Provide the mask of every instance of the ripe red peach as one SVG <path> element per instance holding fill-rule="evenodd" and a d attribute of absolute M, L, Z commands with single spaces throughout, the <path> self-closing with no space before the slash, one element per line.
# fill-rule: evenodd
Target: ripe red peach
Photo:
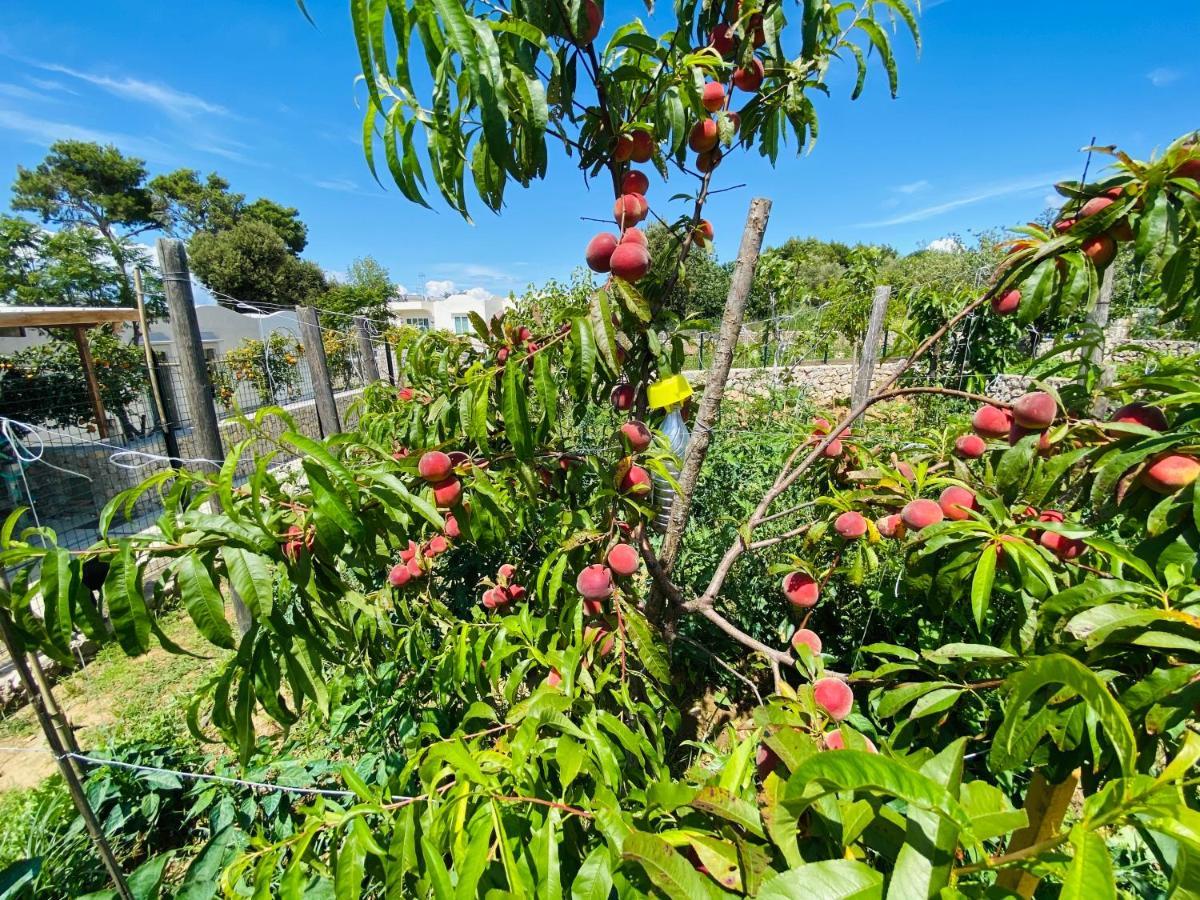
<path fill-rule="evenodd" d="M 599 34 L 602 24 L 603 14 L 596 0 L 586 0 L 585 7 L 585 14 L 587 22 L 586 30 L 579 40 L 579 44 L 585 46 L 591 44 Z"/>
<path fill-rule="evenodd" d="M 653 155 L 654 145 L 654 141 L 649 132 L 639 129 L 632 133 L 633 146 L 630 159 L 634 162 L 643 163 L 649 162 Z"/>
<path fill-rule="evenodd" d="M 614 276 L 631 283 L 635 283 L 647 274 L 651 265 L 651 258 L 646 248 L 635 242 L 619 243 L 610 258 L 610 269 Z"/>
<path fill-rule="evenodd" d="M 619 241 L 619 244 L 633 243 L 648 248 L 648 240 L 644 231 L 636 228 L 626 228 L 623 232 Z"/>
<path fill-rule="evenodd" d="M 629 170 L 623 177 L 621 183 L 621 193 L 624 194 L 634 193 L 644 195 L 648 192 L 649 184 L 648 176 L 642 172 L 637 170 Z"/>
<path fill-rule="evenodd" d="M 1167 419 L 1160 408 L 1142 402 L 1133 402 L 1118 409 L 1111 417 L 1111 422 L 1118 423 L 1139 425 L 1157 431 L 1165 431 L 1168 426 Z"/>
<path fill-rule="evenodd" d="M 1014 313 L 1018 310 L 1021 299 L 1021 291 L 1014 289 L 1008 291 L 1003 294 L 993 298 L 991 302 L 991 309 L 998 315 L 1008 315 Z"/>
<path fill-rule="evenodd" d="M 443 481 L 433 485 L 435 502 L 438 508 L 449 508 L 455 505 L 461 497 L 461 481 L 455 477 L 451 477 Z"/>
<path fill-rule="evenodd" d="M 985 454 L 987 448 L 986 443 L 982 438 L 975 434 L 964 434 L 957 438 L 955 444 L 955 449 L 958 455 L 964 458 L 971 459 L 977 459 L 981 457 Z"/>
<path fill-rule="evenodd" d="M 796 630 L 791 639 L 791 644 L 794 649 L 798 651 L 800 646 L 808 646 L 814 656 L 820 656 L 822 649 L 822 642 L 819 636 L 812 630 L 805 628 L 801 628 Z"/>
<path fill-rule="evenodd" d="M 734 48 L 734 33 L 732 27 L 727 24 L 720 24 L 715 27 L 710 34 L 709 45 L 715 49 L 719 55 L 723 57 L 727 56 Z"/>
<path fill-rule="evenodd" d="M 919 530 L 940 523 L 945 515 L 940 505 L 935 501 L 928 499 L 916 499 L 907 504 L 901 512 L 902 521 L 909 528 Z"/>
<path fill-rule="evenodd" d="M 861 538 L 867 531 L 868 527 L 867 520 L 859 513 L 855 511 L 847 511 L 838 516 L 834 523 L 835 530 L 843 539 L 850 540 Z"/>
<path fill-rule="evenodd" d="M 1066 560 L 1074 559 L 1083 553 L 1086 548 L 1085 543 L 1079 539 L 1070 538 L 1058 533 L 1044 530 L 1040 535 L 1039 540 L 1042 546 L 1054 553 L 1059 559 Z"/>
<path fill-rule="evenodd" d="M 823 456 L 831 459 L 840 457 L 843 451 L 843 444 L 840 438 L 832 440 L 822 451 Z"/>
<path fill-rule="evenodd" d="M 634 420 L 623 424 L 620 428 L 621 433 L 632 450 L 636 452 L 644 451 L 652 443 L 653 435 L 644 423 Z"/>
<path fill-rule="evenodd" d="M 712 171 L 720 164 L 722 158 L 719 148 L 714 149 L 698 154 L 695 162 L 696 170 L 703 174 L 706 174 Z"/>
<path fill-rule="evenodd" d="M 585 251 L 585 256 L 588 267 L 597 273 L 606 273 L 610 271 L 610 259 L 618 244 L 618 238 L 613 234 L 606 232 L 602 232 L 595 235 L 589 242 Z"/>
<path fill-rule="evenodd" d="M 977 508 L 975 493 L 961 486 L 950 486 L 943 491 L 939 498 L 939 505 L 944 515 L 948 519 L 956 521 L 962 521 L 970 518 L 969 511 Z"/>
<path fill-rule="evenodd" d="M 390 569 L 388 577 L 389 584 L 395 587 L 402 587 L 410 580 L 411 576 L 407 568 L 406 564 L 397 564 Z"/>
<path fill-rule="evenodd" d="M 845 750 L 845 742 L 844 737 L 840 730 L 836 730 L 824 734 L 822 740 L 824 749 L 830 751 Z M 866 745 L 866 752 L 876 754 L 879 752 L 871 740 L 865 736 L 861 736 Z"/>
<path fill-rule="evenodd" d="M 652 490 L 652 483 L 650 474 L 642 466 L 631 465 L 619 482 L 619 488 L 622 493 L 638 496 L 642 496 L 650 494 Z"/>
<path fill-rule="evenodd" d="M 406 563 L 413 559 L 419 552 L 419 547 L 416 542 L 410 539 L 407 548 L 400 552 L 400 559 Z"/>
<path fill-rule="evenodd" d="M 497 579 L 506 582 L 513 578 L 516 571 L 516 567 L 508 562 L 500 566 L 497 571 Z"/>
<path fill-rule="evenodd" d="M 414 392 L 412 388 L 408 387 L 403 387 L 398 390 L 397 395 L 398 399 L 402 402 L 408 402 L 412 400 L 414 396 Z"/>
<path fill-rule="evenodd" d="M 623 228 L 633 227 L 642 221 L 648 213 L 648 205 L 643 195 L 639 193 L 628 193 L 620 196 L 614 201 L 613 214 L 615 222 Z"/>
<path fill-rule="evenodd" d="M 634 148 L 634 140 L 632 134 L 628 133 L 622 133 L 617 136 L 613 154 L 614 159 L 618 162 L 627 162 L 632 159 Z"/>
<path fill-rule="evenodd" d="M 765 72 L 764 66 L 761 60 L 753 57 L 748 67 L 738 67 L 733 74 L 733 84 L 739 89 L 748 93 L 753 93 L 758 91 L 763 83 Z"/>
<path fill-rule="evenodd" d="M 707 243 L 713 241 L 715 234 L 715 230 L 712 224 L 709 220 L 701 220 L 697 225 L 693 231 L 693 239 Z"/>
<path fill-rule="evenodd" d="M 612 547 L 607 556 L 607 562 L 612 571 L 618 575 L 628 577 L 636 573 L 640 566 L 640 560 L 637 550 L 629 544 L 620 543 Z"/>
<path fill-rule="evenodd" d="M 411 577 L 416 578 L 422 577 L 426 574 L 420 555 L 412 557 L 405 565 Z"/>
<path fill-rule="evenodd" d="M 781 762 L 777 754 L 765 744 L 760 744 L 756 756 L 756 774 L 760 780 L 765 780 L 767 776 L 776 771 Z"/>
<path fill-rule="evenodd" d="M 1188 455 L 1168 452 L 1160 454 L 1153 458 L 1142 472 L 1140 478 L 1142 484 L 1155 492 L 1163 494 L 1172 494 L 1195 481 L 1200 474 L 1200 460 Z"/>
<path fill-rule="evenodd" d="M 719 140 L 719 132 L 716 122 L 711 119 L 705 119 L 695 123 L 689 134 L 689 148 L 698 153 L 706 152 L 716 147 Z"/>
<path fill-rule="evenodd" d="M 1177 178 L 1189 178 L 1195 180 L 1200 181 L 1200 156 L 1195 158 L 1187 159 L 1178 164 L 1172 172 L 1170 177 Z"/>
<path fill-rule="evenodd" d="M 557 669 L 551 669 L 545 680 L 547 685 L 552 688 L 556 688 L 562 683 L 562 677 Z"/>
<path fill-rule="evenodd" d="M 854 702 L 853 692 L 847 683 L 839 678 L 825 677 L 816 681 L 813 686 L 814 701 L 832 718 L 837 721 L 844 719 L 850 712 Z"/>
<path fill-rule="evenodd" d="M 904 461 L 897 462 L 896 469 L 902 478 L 910 482 L 916 482 L 916 473 L 910 464 Z"/>
<path fill-rule="evenodd" d="M 453 514 L 445 517 L 445 525 L 444 532 L 447 537 L 451 539 L 457 539 L 462 534 L 456 518 Z"/>
<path fill-rule="evenodd" d="M 1017 399 L 1013 407 L 1013 418 L 1016 424 L 1024 428 L 1034 430 L 1041 430 L 1049 427 L 1054 421 L 1057 411 L 1057 405 L 1054 398 L 1049 393 L 1042 391 L 1034 391 L 1026 394 Z"/>
<path fill-rule="evenodd" d="M 425 548 L 424 555 L 428 558 L 434 558 L 443 553 L 448 549 L 449 545 L 445 537 L 441 535 L 435 535 L 429 541 Z"/>
<path fill-rule="evenodd" d="M 819 599 L 820 589 L 819 583 L 804 571 L 794 571 L 784 576 L 782 583 L 782 589 L 786 597 L 793 605 L 803 608 L 809 608 L 815 605 Z"/>
<path fill-rule="evenodd" d="M 1093 215 L 1100 212 L 1115 202 L 1113 198 L 1106 196 L 1100 196 L 1089 199 L 1080 210 L 1078 214 L 1078 218 L 1082 219 Z"/>
<path fill-rule="evenodd" d="M 1083 253 L 1093 264 L 1096 268 L 1101 269 L 1111 263 L 1117 252 L 1117 246 L 1113 238 L 1106 234 L 1100 234 L 1087 238 L 1081 243 L 1080 248 Z"/>
<path fill-rule="evenodd" d="M 1012 422 L 1012 415 L 1008 410 L 990 405 L 984 405 L 979 408 L 972 417 L 972 426 L 977 435 L 986 439 L 993 438 L 1003 438 L 1008 436 Z"/>
<path fill-rule="evenodd" d="M 578 591 L 585 599 L 595 601 L 603 600 L 609 597 L 613 591 L 612 574 L 608 567 L 600 564 L 592 564 L 581 571 L 577 577 L 576 586 Z"/>
<path fill-rule="evenodd" d="M 627 383 L 623 383 L 616 386 L 613 390 L 610 396 L 611 403 L 616 410 L 620 412 L 625 412 L 631 409 L 635 400 L 635 390 L 632 384 Z"/>
<path fill-rule="evenodd" d="M 882 536 L 889 538 L 903 539 L 905 531 L 905 525 L 900 514 L 892 514 L 880 518 L 876 520 L 876 528 Z"/>
<path fill-rule="evenodd" d="M 515 584 L 507 589 L 508 598 L 510 602 L 518 602 L 525 598 L 527 594 L 527 590 L 523 585 Z"/>
<path fill-rule="evenodd" d="M 716 112 L 724 105 L 725 97 L 725 90 L 722 84 L 715 82 L 710 82 L 704 85 L 702 93 L 702 104 L 708 112 Z"/>
<path fill-rule="evenodd" d="M 440 451 L 430 451 L 423 454 L 418 463 L 418 474 L 427 481 L 433 483 L 444 481 L 453 473 L 453 462 L 447 454 Z"/>

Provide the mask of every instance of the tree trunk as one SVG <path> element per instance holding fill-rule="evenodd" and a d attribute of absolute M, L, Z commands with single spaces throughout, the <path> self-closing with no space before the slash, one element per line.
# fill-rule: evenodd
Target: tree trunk
<path fill-rule="evenodd" d="M 669 574 L 678 554 L 699 475 L 711 441 L 711 430 L 716 421 L 735 352 L 771 207 L 771 200 L 756 197 L 751 203 L 724 310 L 719 336 L 679 478 L 679 490 L 676 496 L 659 558 L 664 571 Z"/>

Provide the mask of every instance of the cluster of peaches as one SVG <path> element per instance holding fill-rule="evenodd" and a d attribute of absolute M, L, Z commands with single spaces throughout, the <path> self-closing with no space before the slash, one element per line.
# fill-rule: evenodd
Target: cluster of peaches
<path fill-rule="evenodd" d="M 507 563 L 498 568 L 495 580 L 491 582 L 484 582 L 490 586 L 482 593 L 481 603 L 484 608 L 490 610 L 503 611 L 507 609 L 513 604 L 525 598 L 527 591 L 525 587 L 515 581 L 516 568 L 512 565 Z"/>
<path fill-rule="evenodd" d="M 1135 240 L 1134 230 L 1126 217 L 1121 217 L 1102 232 L 1088 236 L 1080 244 L 1080 250 L 1099 271 L 1105 269 L 1116 256 L 1119 244 Z M 1086 220 L 1102 212 L 1127 195 L 1128 184 L 1109 188 L 1085 201 L 1078 210 L 1057 220 L 1052 227 L 1059 234 L 1067 234 Z M 1000 315 L 1011 315 L 1019 309 L 1022 297 L 1020 289 L 1011 289 L 991 299 L 992 310 Z M 1200 181 L 1200 156 L 1182 160 L 1171 172 L 1172 178 L 1190 178 Z M 1028 239 L 1011 242 L 1010 253 L 1034 247 L 1038 242 Z M 1137 198 L 1137 209 L 1141 208 L 1142 198 Z M 1060 270 L 1064 263 L 1059 259 Z"/>

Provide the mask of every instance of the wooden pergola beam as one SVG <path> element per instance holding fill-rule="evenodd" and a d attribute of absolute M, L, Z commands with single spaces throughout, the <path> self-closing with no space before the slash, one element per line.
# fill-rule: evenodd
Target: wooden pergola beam
<path fill-rule="evenodd" d="M 42 328 L 78 326 L 92 327 L 99 324 L 133 322 L 138 318 L 137 310 L 132 308 L 90 307 L 24 307 L 0 306 L 0 326 L 5 328 L 26 327 Z"/>

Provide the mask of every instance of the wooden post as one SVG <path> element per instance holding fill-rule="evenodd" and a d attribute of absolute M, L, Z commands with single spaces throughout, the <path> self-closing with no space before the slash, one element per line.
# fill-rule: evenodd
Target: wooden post
<path fill-rule="evenodd" d="M 194 301 L 185 247 L 181 239 L 159 238 L 156 243 L 167 306 L 196 447 L 200 458 L 210 461 L 195 463 L 211 473 L 223 463 L 225 456 L 220 435 L 210 374 L 204 356 Z M 253 621 L 248 608 L 236 592 L 232 592 L 234 612 L 241 635 L 249 631 Z"/>
<path fill-rule="evenodd" d="M 1009 840 L 1005 853 L 1013 853 L 1025 849 L 1052 837 L 1059 831 L 1081 776 L 1081 769 L 1076 768 L 1063 782 L 1051 785 L 1040 771 L 1035 773 L 1028 787 L 1024 806 L 1028 819 L 1028 825 L 1014 833 Z M 999 871 L 996 884 L 1024 898 L 1032 898 L 1041 878 L 1018 867 L 1011 867 Z"/>
<path fill-rule="evenodd" d="M 878 357 L 891 290 L 890 286 L 882 285 L 875 288 L 867 332 L 864 337 L 858 370 L 852 395 L 852 408 L 856 408 L 864 402 L 869 395 Z"/>
<path fill-rule="evenodd" d="M 134 896 L 127 885 L 119 863 L 87 798 L 68 753 L 44 704 L 42 694 L 31 672 L 22 647 L 16 637 L 7 609 L 0 607 L 0 636 L 28 695 L 36 716 L 66 784 L 72 800 L 106 868 L 118 896 L 124 900 L 133 900 Z"/>
<path fill-rule="evenodd" d="M 679 489 L 673 504 L 659 559 L 664 572 L 669 574 L 679 550 L 690 510 L 692 498 L 711 439 L 712 428 L 717 418 L 735 353 L 771 207 L 771 201 L 765 198 L 756 198 L 751 202 L 724 310 L 717 344 L 713 354 L 712 367 L 708 374 L 678 481 Z"/>
<path fill-rule="evenodd" d="M 355 317 L 354 322 L 354 328 L 364 381 L 370 383 L 381 380 L 374 349 L 367 328 L 367 320 L 363 317 Z"/>
<path fill-rule="evenodd" d="M 297 307 L 297 315 L 300 327 L 301 337 L 313 385 L 318 422 L 322 437 L 327 437 L 341 431 L 333 389 L 322 339 L 317 310 L 312 307 Z"/>
<path fill-rule="evenodd" d="M 148 377 L 155 408 L 163 432 L 167 453 L 171 458 L 171 466 L 177 469 L 181 464 L 178 459 L 180 455 L 172 422 L 168 416 L 158 375 L 158 369 L 151 345 L 149 326 L 144 303 L 144 287 L 141 267 L 136 267 L 134 271 L 134 288 Z"/>
<path fill-rule="evenodd" d="M 185 247 L 181 239 L 159 238 L 156 243 L 171 326 L 193 432 L 201 457 L 220 464 L 224 458 L 210 374 L 205 360 L 195 308 Z"/>
<path fill-rule="evenodd" d="M 84 371 L 90 399 L 100 439 L 108 439 L 108 433 L 106 415 L 101 396 L 93 359 L 91 355 L 86 326 L 80 325 L 74 325 L 72 331 Z"/>

